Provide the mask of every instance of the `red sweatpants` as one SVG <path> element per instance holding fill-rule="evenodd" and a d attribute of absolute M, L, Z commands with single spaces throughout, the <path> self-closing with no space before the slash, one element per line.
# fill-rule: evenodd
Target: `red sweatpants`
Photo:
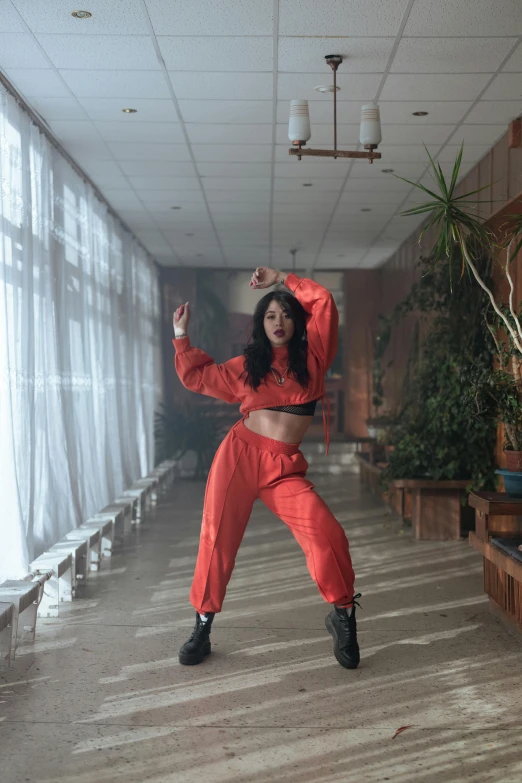
<path fill-rule="evenodd" d="M 199 551 L 190 597 L 191 603 L 199 613 L 220 612 L 235 562 L 236 556 L 250 516 L 254 501 L 258 498 L 288 525 L 305 554 L 308 569 L 322 596 L 329 603 L 343 605 L 351 603 L 354 592 L 354 576 L 347 538 L 342 527 L 323 500 L 316 493 L 313 485 L 305 476 L 308 465 L 297 444 L 289 444 L 263 437 L 248 430 L 242 420 L 230 430 L 217 451 L 209 474 L 206 488 Z"/>

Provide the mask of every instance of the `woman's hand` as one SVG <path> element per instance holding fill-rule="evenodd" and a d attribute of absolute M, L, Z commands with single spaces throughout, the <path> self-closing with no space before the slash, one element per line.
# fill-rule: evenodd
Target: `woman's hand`
<path fill-rule="evenodd" d="M 263 267 L 257 267 L 251 278 L 249 285 L 257 289 L 263 289 L 268 288 L 277 283 L 283 281 L 284 275 L 275 269 Z"/>
<path fill-rule="evenodd" d="M 173 319 L 173 325 L 174 329 L 182 330 L 186 333 L 190 319 L 189 301 L 182 305 L 174 312 Z"/>

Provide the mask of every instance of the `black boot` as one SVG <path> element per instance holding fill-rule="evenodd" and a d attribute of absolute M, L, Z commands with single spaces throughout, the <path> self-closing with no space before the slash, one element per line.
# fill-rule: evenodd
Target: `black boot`
<path fill-rule="evenodd" d="M 357 603 L 356 599 L 361 597 L 361 594 L 356 594 L 353 598 L 353 603 L 352 607 L 348 609 L 340 607 L 334 605 L 334 610 L 326 617 L 325 622 L 326 627 L 332 636 L 334 641 L 334 655 L 341 666 L 350 669 L 356 669 L 360 661 L 360 654 L 357 639 L 357 633 L 355 613 L 355 606 L 361 606 Z"/>
<path fill-rule="evenodd" d="M 196 613 L 196 623 L 193 631 L 189 639 L 181 648 L 179 654 L 179 660 L 182 665 L 195 665 L 201 663 L 205 657 L 211 653 L 211 648 L 210 635 L 212 622 L 214 617 L 214 613 L 206 613 L 205 616 L 207 618 L 206 623 L 202 620 L 199 613 Z"/>

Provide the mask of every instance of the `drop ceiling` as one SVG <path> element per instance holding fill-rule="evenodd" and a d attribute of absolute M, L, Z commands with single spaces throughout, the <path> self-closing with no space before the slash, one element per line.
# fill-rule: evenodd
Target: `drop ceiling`
<path fill-rule="evenodd" d="M 302 269 L 370 268 L 381 265 L 416 227 L 418 220 L 396 215 L 419 199 L 410 186 L 382 169 L 392 168 L 395 174 L 413 179 L 426 177 L 425 143 L 446 170 L 465 141 L 463 174 L 477 162 L 505 132 L 509 121 L 522 113 L 522 11 L 518 0 L 255 0 L 82 0 L 81 9 L 93 13 L 86 21 L 71 17 L 77 6 L 63 0 L 0 0 L 0 68 L 160 264 L 171 266 L 247 268 L 265 263 L 289 269 L 289 249 L 298 247 L 297 266 Z M 332 98 L 313 89 L 332 80 L 323 55 L 340 52 L 345 59 L 338 72 L 339 146 L 357 149 L 360 104 L 377 99 L 381 108 L 383 138 L 381 162 L 317 159 L 297 161 L 288 157 L 288 100 L 300 97 L 310 100 L 312 147 L 332 145 Z M 414 111 L 428 111 L 426 118 L 413 116 Z M 123 114 L 122 108 L 137 108 L 137 113 Z"/>

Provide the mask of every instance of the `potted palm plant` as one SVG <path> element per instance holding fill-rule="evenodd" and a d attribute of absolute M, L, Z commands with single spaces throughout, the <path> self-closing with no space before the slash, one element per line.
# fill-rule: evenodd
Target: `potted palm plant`
<path fill-rule="evenodd" d="M 505 451 L 508 470 L 500 473 L 519 473 L 522 481 L 522 310 L 514 301 L 515 288 L 510 266 L 522 247 L 522 214 L 510 215 L 503 229 L 503 240 L 497 240 L 490 227 L 475 213 L 479 200 L 473 197 L 486 188 L 480 188 L 462 195 L 456 195 L 456 186 L 459 175 L 463 150 L 462 146 L 453 167 L 450 181 L 447 181 L 440 165 L 435 162 L 427 150 L 435 189 L 430 189 L 420 183 L 401 178 L 426 194 L 429 200 L 401 213 L 407 216 L 427 214 L 428 218 L 422 229 L 420 237 L 434 227 L 437 233 L 433 256 L 438 262 L 447 263 L 457 247 L 462 259 L 461 275 L 469 272 L 485 293 L 489 304 L 485 315 L 487 327 L 491 336 L 492 352 L 497 365 L 489 371 L 483 370 L 474 376 L 472 386 L 477 397 L 495 407 L 505 432 Z M 501 266 L 509 287 L 508 303 L 504 302 L 489 282 L 485 282 L 476 262 L 483 253 L 489 253 Z M 505 262 L 498 259 L 501 250 L 505 251 Z"/>

